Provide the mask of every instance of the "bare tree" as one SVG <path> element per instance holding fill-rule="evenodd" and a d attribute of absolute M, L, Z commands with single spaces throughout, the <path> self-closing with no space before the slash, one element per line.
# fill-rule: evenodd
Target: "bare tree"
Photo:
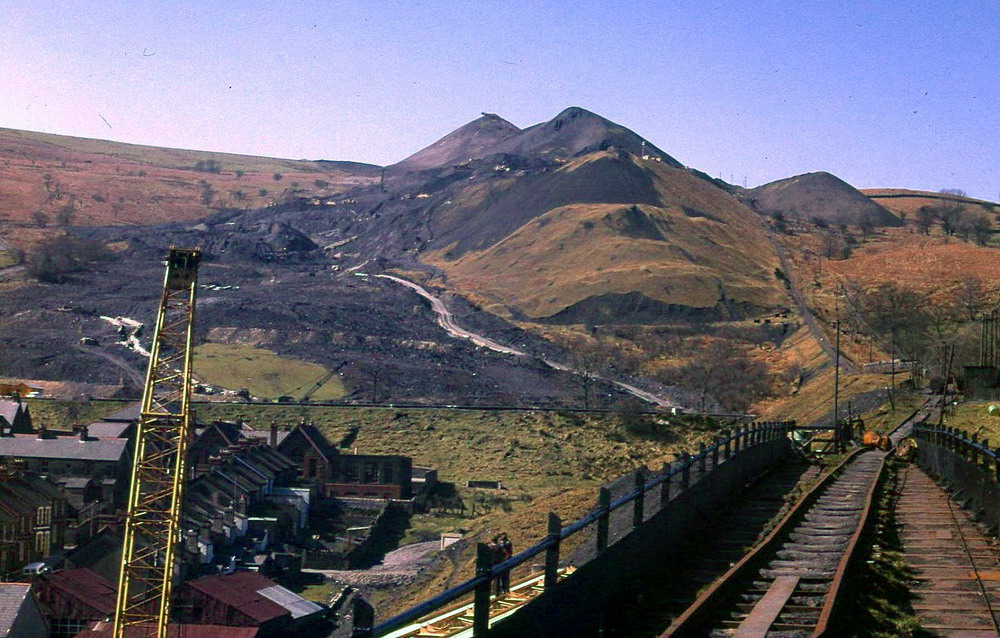
<path fill-rule="evenodd" d="M 928 235 L 935 222 L 936 216 L 933 208 L 929 206 L 922 206 L 917 212 L 917 220 L 916 222 L 918 230 L 921 234 Z"/>
<path fill-rule="evenodd" d="M 858 227 L 862 235 L 863 239 L 868 240 L 874 233 L 875 227 L 873 222 L 870 217 L 864 216 L 858 222 Z"/>
<path fill-rule="evenodd" d="M 32 212 L 31 217 L 35 224 L 39 227 L 44 227 L 48 225 L 50 221 L 50 219 L 48 215 L 42 211 L 38 210 Z"/>
<path fill-rule="evenodd" d="M 592 404 L 592 392 L 601 375 L 606 373 L 613 355 L 599 342 L 586 342 L 577 345 L 573 348 L 570 357 L 569 366 L 575 374 L 573 380 L 582 393 L 583 405 L 584 409 L 590 409 Z"/>
<path fill-rule="evenodd" d="M 972 241 L 981 246 L 985 246 L 992 235 L 992 224 L 988 216 L 983 213 L 966 213 L 960 216 L 958 230 L 962 237 L 968 241 Z"/>
<path fill-rule="evenodd" d="M 968 321 L 975 321 L 976 317 L 981 311 L 984 305 L 984 288 L 982 280 L 977 276 L 973 274 L 967 274 L 961 278 L 956 294 L 956 299 L 961 306 L 967 311 Z"/>
<path fill-rule="evenodd" d="M 699 397 L 698 408 L 703 412 L 709 408 L 710 398 L 714 398 L 728 409 L 743 412 L 755 401 L 768 395 L 772 388 L 773 380 L 764 364 L 750 357 L 727 340 L 716 340 L 706 348 L 698 349 L 687 363 L 661 376 L 661 380 L 667 383 L 681 385 L 696 391 Z"/>
<path fill-rule="evenodd" d="M 62 207 L 56 214 L 56 221 L 57 225 L 65 227 L 71 225 L 76 212 L 72 202 Z"/>

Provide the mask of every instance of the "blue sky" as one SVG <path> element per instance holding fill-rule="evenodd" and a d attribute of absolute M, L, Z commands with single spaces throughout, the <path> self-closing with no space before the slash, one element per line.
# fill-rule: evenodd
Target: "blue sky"
<path fill-rule="evenodd" d="M 959 188 L 981 198 L 1000 200 L 1000 4 L 995 0 L 824 0 L 549 2 L 339 2 L 332 0 L 292 2 L 60 2 L 9 0 L 0 7 L 0 126 L 145 144 L 294 158 L 355 160 L 381 164 L 396 162 L 488 110 L 524 127 L 549 119 L 569 105 L 581 106 L 628 127 L 688 165 L 749 187 L 807 171 L 828 170 L 858 187 Z"/>

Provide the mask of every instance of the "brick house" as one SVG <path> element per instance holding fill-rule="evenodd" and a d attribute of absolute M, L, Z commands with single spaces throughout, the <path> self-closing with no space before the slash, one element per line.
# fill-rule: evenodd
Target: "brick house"
<path fill-rule="evenodd" d="M 57 486 L 44 478 L 3 468 L 0 474 L 0 564 L 3 573 L 9 573 L 29 563 L 48 558 L 53 551 L 62 549 L 66 539 L 67 523 L 71 515 L 64 492 Z"/>
<path fill-rule="evenodd" d="M 338 453 L 316 426 L 302 422 L 293 427 L 277 444 L 278 451 L 295 462 L 299 470 L 299 478 L 302 482 L 320 485 L 325 483 L 330 474 Z M 272 424 L 270 437 L 274 442 L 277 438 L 277 426 Z"/>
<path fill-rule="evenodd" d="M 270 440 L 276 442 L 278 451 L 297 463 L 300 481 L 315 486 L 324 497 L 347 497 L 407 499 L 411 497 L 412 461 L 406 456 L 341 454 L 314 425 L 302 422 L 286 433 L 279 432 L 276 425 L 271 425 Z"/>

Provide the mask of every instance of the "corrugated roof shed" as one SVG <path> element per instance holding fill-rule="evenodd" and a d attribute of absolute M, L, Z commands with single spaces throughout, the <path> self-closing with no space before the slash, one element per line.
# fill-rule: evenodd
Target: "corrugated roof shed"
<path fill-rule="evenodd" d="M 269 599 L 290 611 L 293 619 L 297 619 L 306 616 L 322 611 L 322 607 L 315 603 L 307 600 L 285 588 L 277 585 L 259 590 L 259 593 Z"/>
<path fill-rule="evenodd" d="M 35 434 L 20 434 L 0 437 L 0 456 L 29 458 L 67 459 L 117 462 L 121 459 L 127 444 L 127 439 L 103 439 L 82 441 L 76 436 L 68 436 L 45 439 L 39 439 Z"/>
<path fill-rule="evenodd" d="M 259 590 L 276 585 L 273 581 L 254 572 L 236 572 L 231 574 L 208 576 L 184 583 L 188 586 L 215 600 L 234 608 L 260 624 L 289 613 L 289 610 L 260 594 Z"/>
<path fill-rule="evenodd" d="M 50 587 L 76 599 L 83 604 L 100 613 L 106 615 L 112 614 L 115 610 L 117 589 L 115 585 L 91 569 L 85 568 L 78 568 L 45 574 L 39 578 L 47 582 Z"/>
<path fill-rule="evenodd" d="M 322 607 L 278 585 L 269 579 L 255 572 L 236 572 L 231 574 L 207 576 L 185 583 L 187 585 L 209 597 L 235 608 L 242 613 L 261 623 L 288 613 L 295 619 L 322 611 Z"/>

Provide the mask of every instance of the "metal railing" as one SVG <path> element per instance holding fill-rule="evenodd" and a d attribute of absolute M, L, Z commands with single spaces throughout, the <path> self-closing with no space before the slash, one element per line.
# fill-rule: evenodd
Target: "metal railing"
<path fill-rule="evenodd" d="M 989 439 L 985 438 L 981 439 L 974 433 L 970 435 L 964 431 L 953 427 L 923 424 L 918 424 L 913 427 L 913 434 L 918 440 L 922 439 L 935 444 L 959 456 L 970 463 L 978 467 L 995 482 L 1000 483 L 1000 448 L 991 448 Z"/>
<path fill-rule="evenodd" d="M 500 563 L 493 565 L 486 543 L 477 543 L 476 575 L 462 583 L 381 623 L 375 624 L 373 610 L 363 600 L 355 599 L 353 638 L 378 638 L 409 625 L 457 601 L 468 593 L 473 592 L 473 637 L 484 638 L 488 633 L 491 585 L 496 578 L 544 554 L 544 589 L 548 589 L 557 585 L 561 542 L 595 524 L 596 551 L 598 555 L 608 549 L 611 514 L 628 505 L 632 506 L 632 530 L 640 526 L 646 518 L 646 494 L 652 490 L 660 489 L 660 508 L 692 486 L 692 471 L 696 472 L 697 481 L 704 479 L 717 467 L 762 444 L 785 438 L 794 427 L 794 422 L 762 422 L 735 428 L 723 437 L 716 437 L 710 445 L 700 444 L 696 453 L 680 452 L 674 463 L 664 463 L 659 473 L 647 479 L 645 467 L 632 472 L 634 482 L 629 492 L 612 501 L 612 492 L 606 485 L 599 488 L 596 507 L 584 517 L 563 528 L 561 518 L 549 511 L 547 518 L 547 534 L 543 540 Z M 671 491 L 671 484 L 679 483 L 677 492 Z"/>

